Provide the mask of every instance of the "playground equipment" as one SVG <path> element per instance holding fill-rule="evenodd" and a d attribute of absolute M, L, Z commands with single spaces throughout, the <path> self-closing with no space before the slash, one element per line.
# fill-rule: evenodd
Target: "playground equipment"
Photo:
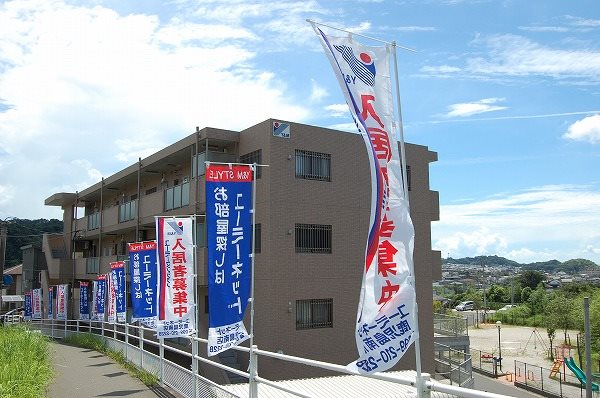
<path fill-rule="evenodd" d="M 571 357 L 565 359 L 565 363 L 570 370 L 572 371 L 584 387 L 586 384 L 586 376 L 584 372 L 575 364 L 574 359 Z M 596 383 L 592 382 L 592 391 L 599 391 L 600 389 L 599 385 Z"/>
<path fill-rule="evenodd" d="M 563 359 L 558 359 L 556 360 L 555 360 L 550 372 L 549 378 L 554 378 L 560 371 L 560 369 L 563 363 Z"/>

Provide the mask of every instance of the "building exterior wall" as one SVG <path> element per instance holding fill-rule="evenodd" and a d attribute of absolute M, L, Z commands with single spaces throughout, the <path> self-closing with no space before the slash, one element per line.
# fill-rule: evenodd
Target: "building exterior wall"
<path fill-rule="evenodd" d="M 205 128 L 146 158 L 78 194 L 77 204 L 85 207 L 85 216 L 80 215 L 70 228 L 74 203 L 59 203 L 65 210 L 65 242 L 76 236 L 73 252 L 81 254 L 76 262 L 76 279 L 95 279 L 98 273 L 108 272 L 108 263 L 125 254 L 120 248 L 122 243 L 135 241 L 136 234 L 148 240 L 155 238 L 154 215 L 205 214 L 204 175 L 196 176 L 194 170 L 196 152 L 209 151 L 209 160 L 238 159 L 243 155 L 260 150 L 263 167 L 256 185 L 256 222 L 261 225 L 261 249 L 255 260 L 255 342 L 260 348 L 340 364 L 348 363 L 357 358 L 354 330 L 361 282 L 370 207 L 370 180 L 363 140 L 359 135 L 291 122 L 290 138 L 272 136 L 273 120 L 267 120 L 239 132 Z M 438 159 L 427 147 L 407 144 L 407 160 L 411 173 L 410 201 L 415 233 L 414 256 L 423 371 L 433 372 L 432 280 L 440 275 L 440 253 L 431 250 L 431 222 L 439 218 L 438 194 L 429 189 L 429 163 Z M 333 299 L 333 319 L 331 327 L 297 330 L 296 321 L 297 300 Z M 297 253 L 295 247 L 295 224 L 331 225 L 332 234 L 331 253 Z M 312 151 L 331 155 L 331 181 L 296 178 L 295 150 Z M 263 378 L 278 379 L 324 375 L 321 371 L 261 358 L 260 371 Z M 206 251 L 201 242 L 198 249 L 199 317 L 199 335 L 206 338 L 208 315 L 203 311 L 207 288 Z M 189 204 L 165 212 L 164 191 L 173 187 L 175 181 L 189 183 Z M 135 218 L 119 223 L 119 208 L 134 197 L 137 205 Z M 400 369 L 415 368 L 412 348 L 395 368 Z M 100 211 L 101 225 L 90 230 L 88 216 Z M 99 270 L 86 269 L 88 258 L 99 256 Z M 246 315 L 249 325 L 249 310 Z"/>

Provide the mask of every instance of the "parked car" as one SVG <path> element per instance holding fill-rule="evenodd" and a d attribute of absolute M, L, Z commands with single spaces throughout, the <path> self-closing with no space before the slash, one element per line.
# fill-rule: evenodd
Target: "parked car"
<path fill-rule="evenodd" d="M 460 303 L 454 308 L 458 311 L 474 310 L 474 302 L 472 301 L 464 301 Z"/>
<path fill-rule="evenodd" d="M 23 320 L 23 315 L 24 307 L 18 307 L 20 308 L 13 309 L 9 311 L 4 314 L 0 315 L 0 324 L 4 324 L 4 322 L 9 320 L 19 322 Z M 18 320 L 13 318 L 17 318 L 14 316 L 18 316 Z"/>
<path fill-rule="evenodd" d="M 513 305 L 509 304 L 497 310 L 497 312 L 506 311 L 517 307 L 517 305 Z"/>

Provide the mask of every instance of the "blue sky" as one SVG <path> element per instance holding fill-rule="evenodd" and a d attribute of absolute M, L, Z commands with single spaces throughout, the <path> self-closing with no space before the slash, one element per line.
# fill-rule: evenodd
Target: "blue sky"
<path fill-rule="evenodd" d="M 0 217 L 61 218 L 59 209 L 42 206 L 45 198 L 56 192 L 80 190 L 193 132 L 196 125 L 240 129 L 270 117 L 350 130 L 352 123 L 339 88 L 315 34 L 305 20 L 309 18 L 415 48 L 416 52 L 399 51 L 400 80 L 406 140 L 438 151 L 439 161 L 431 165 L 431 188 L 440 192 L 441 220 L 433 224 L 433 247 L 453 257 L 495 254 L 524 262 L 553 259 L 587 258 L 600 263 L 600 6 L 597 1 L 489 1 L 481 0 L 379 1 L 375 0 L 319 1 L 64 1 L 37 0 L 0 2 Z"/>

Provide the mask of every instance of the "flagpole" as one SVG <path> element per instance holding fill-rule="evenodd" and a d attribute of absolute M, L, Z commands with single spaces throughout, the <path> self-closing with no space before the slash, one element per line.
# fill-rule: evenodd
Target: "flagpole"
<path fill-rule="evenodd" d="M 417 50 L 407 47 L 397 45 L 395 42 L 390 42 L 380 39 L 369 36 L 359 33 L 352 32 L 348 30 L 343 29 L 333 26 L 318 22 L 310 19 L 306 19 L 306 21 L 314 25 L 318 25 L 326 27 L 335 30 L 339 31 L 355 36 L 363 37 L 364 38 L 378 42 L 388 45 L 393 45 L 405 50 L 413 52 L 417 52 Z"/>
<path fill-rule="evenodd" d="M 394 40 L 391 44 L 393 52 L 393 62 L 395 78 L 396 101 L 398 116 L 398 131 L 400 144 L 402 177 L 403 179 L 403 190 L 409 214 L 410 214 L 410 205 L 408 189 L 408 180 L 407 165 L 404 138 L 403 124 L 400 97 L 400 91 L 398 67 L 397 56 L 397 45 Z M 415 314 L 416 337 L 414 341 L 415 353 L 415 362 L 417 377 L 417 396 L 420 398 L 423 396 L 423 382 L 421 362 L 419 321 L 418 312 L 418 301 L 415 296 L 414 312 Z M 410 282 L 414 289 L 416 295 L 414 264 L 414 258 L 410 263 Z"/>
<path fill-rule="evenodd" d="M 249 398 L 258 398 L 258 387 L 255 379 L 257 375 L 256 363 L 254 353 L 254 310 L 255 270 L 255 223 L 256 219 L 255 215 L 256 199 L 256 166 L 255 162 L 252 166 L 252 210 L 252 229 L 251 252 L 251 272 L 250 313 L 250 341 L 249 364 L 249 372 L 250 376 L 249 383 Z"/>

